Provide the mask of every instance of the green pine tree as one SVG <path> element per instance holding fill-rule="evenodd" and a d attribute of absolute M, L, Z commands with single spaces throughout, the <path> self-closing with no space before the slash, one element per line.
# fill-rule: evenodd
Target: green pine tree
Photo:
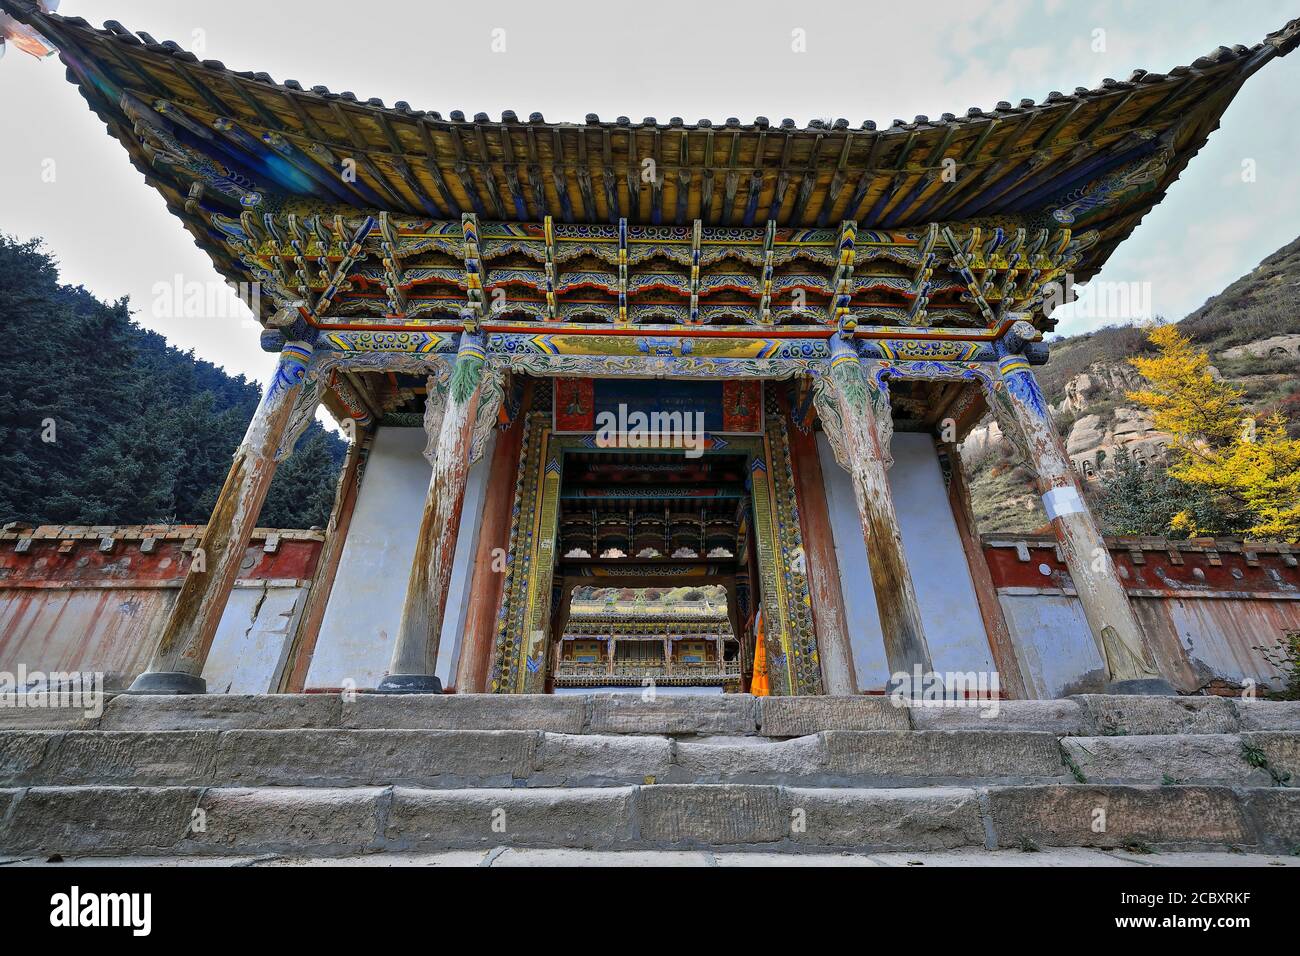
<path fill-rule="evenodd" d="M 1176 514 L 1185 510 L 1195 517 L 1199 526 L 1227 527 L 1227 531 L 1240 531 L 1241 527 L 1216 509 L 1213 498 L 1203 490 L 1186 484 L 1167 474 L 1163 463 L 1140 463 L 1123 447 L 1116 452 L 1113 470 L 1103 474 L 1096 496 L 1095 511 L 1107 535 L 1153 535 L 1177 539 L 1187 537 L 1186 533 L 1171 529 L 1170 523 Z"/>
<path fill-rule="evenodd" d="M 256 385 L 166 344 L 165 338 L 133 323 L 127 301 L 103 304 L 83 288 L 60 284 L 56 263 L 37 240 L 20 243 L 0 234 L 0 315 L 13 345 L 0 355 L 0 522 L 82 524 L 205 523 L 260 396 Z M 326 524 L 345 444 L 313 422 L 294 453 L 278 470 L 259 522 L 265 526 L 301 528 Z"/>

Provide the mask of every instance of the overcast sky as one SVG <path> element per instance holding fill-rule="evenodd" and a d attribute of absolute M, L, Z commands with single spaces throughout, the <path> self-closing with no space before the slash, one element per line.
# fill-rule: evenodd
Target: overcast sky
<path fill-rule="evenodd" d="M 1223 45 L 1254 44 L 1298 12 L 1294 0 L 1108 0 L 998 0 L 721 2 L 662 0 L 651 2 L 486 2 L 290 0 L 154 0 L 65 0 L 58 12 L 99 24 L 110 18 L 236 68 L 266 71 L 270 76 L 439 111 L 543 113 L 548 120 L 581 121 L 585 115 L 702 119 L 845 117 L 853 124 L 951 112 L 1097 85 L 1103 77 L 1126 78 L 1134 67 L 1162 73 Z M 258 349 L 256 328 L 236 317 L 169 319 L 153 315 L 153 288 L 158 282 L 216 280 L 215 270 L 75 91 L 57 58 L 39 62 L 11 48 L 0 62 L 0 230 L 23 239 L 41 235 L 60 262 L 64 281 L 83 284 L 106 300 L 129 294 L 140 322 L 232 372 L 263 381 L 273 360 Z M 1177 320 L 1299 233 L 1300 53 L 1271 63 L 1245 85 L 1206 147 L 1101 273 L 1103 280 L 1150 283 L 1153 311 Z M 1073 317 L 1057 331 L 1081 332 L 1105 321 Z M 794 30 L 805 31 L 806 53 L 791 49 Z M 1254 182 L 1243 182 L 1243 160 L 1253 160 Z"/>

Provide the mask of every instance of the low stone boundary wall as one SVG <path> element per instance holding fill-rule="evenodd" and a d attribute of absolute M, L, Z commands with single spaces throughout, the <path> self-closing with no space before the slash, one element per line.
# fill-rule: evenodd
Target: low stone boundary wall
<path fill-rule="evenodd" d="M 1147 648 L 1160 670 L 1182 694 L 1202 692 L 1236 694 L 1248 689 L 1280 688 L 1284 676 L 1261 648 L 1281 649 L 1288 633 L 1300 632 L 1300 546 L 1211 539 L 1172 541 L 1161 538 L 1107 538 L 1110 553 L 1143 628 Z M 983 535 L 984 552 L 1030 696 L 1052 698 L 1103 690 L 1102 663 L 1065 565 L 1051 536 Z"/>
<path fill-rule="evenodd" d="M 147 666 L 204 526 L 158 526 L 5 528 L 0 534 L 0 672 L 38 682 L 51 673 L 103 673 L 107 690 L 124 688 Z M 204 670 L 211 693 L 264 693 L 275 690 L 288 659 L 324 538 L 320 532 L 257 529 L 252 538 Z"/>

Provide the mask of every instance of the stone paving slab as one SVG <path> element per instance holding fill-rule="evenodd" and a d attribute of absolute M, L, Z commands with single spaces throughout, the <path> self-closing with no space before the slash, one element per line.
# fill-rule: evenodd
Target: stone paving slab
<path fill-rule="evenodd" d="M 853 696 L 849 697 L 758 697 L 758 720 L 761 733 L 770 737 L 797 737 L 824 731 L 898 731 L 910 729 L 911 725 L 907 708 L 884 696 Z"/>
<path fill-rule="evenodd" d="M 587 787 L 651 784 L 760 784 L 817 787 L 912 787 L 938 785 L 1018 785 L 1074 782 L 1071 763 L 1088 784 L 1215 784 L 1264 787 L 1300 779 L 1300 733 L 1278 731 L 1214 734 L 1072 737 L 1032 731 L 834 731 L 802 737 L 557 734 L 531 731 L 298 729 L 292 730 L 80 731 L 0 731 L 0 786 L 250 786 Z M 1247 750 L 1267 761 L 1269 770 L 1247 763 Z"/>
<path fill-rule="evenodd" d="M 0 730 L 96 729 L 103 715 L 89 717 L 85 708 L 36 708 L 9 706 L 2 706 L 0 710 Z"/>
<path fill-rule="evenodd" d="M 1089 783 L 1180 784 L 1216 783 L 1249 786 L 1270 786 L 1271 778 L 1265 770 L 1251 767 L 1243 757 L 1242 737 L 1234 734 L 1174 734 L 1166 735 L 1095 737 L 1068 737 L 1061 740 L 1061 748 Z"/>
<path fill-rule="evenodd" d="M 291 854 L 338 854 L 376 848 L 380 838 L 379 819 L 388 791 L 382 788 L 212 788 L 204 791 L 199 802 L 203 828 L 191 827 L 177 846 L 179 852 L 207 853 L 276 852 Z"/>
<path fill-rule="evenodd" d="M 886 695 L 754 698 L 748 695 L 659 695 L 647 702 L 641 694 L 539 695 L 452 694 L 444 695 L 317 694 L 163 696 L 119 694 L 108 698 L 101 716 L 87 716 L 83 709 L 0 706 L 0 730 L 208 730 L 300 728 L 530 730 L 558 733 L 732 734 L 795 737 L 827 731 L 922 730 L 975 730 L 1034 731 L 1083 736 L 1269 731 L 1300 731 L 1300 702 L 1214 697 L 1153 697 L 1092 694 L 1065 699 L 982 702 L 960 707 L 902 706 Z"/>
<path fill-rule="evenodd" d="M 654 783 L 667 780 L 673 770 L 673 740 L 664 736 L 573 734 L 546 734 L 542 736 L 537 748 L 534 768 L 527 779 L 530 786 L 611 786 Z"/>
<path fill-rule="evenodd" d="M 828 767 L 833 775 L 854 778 L 863 778 L 864 782 L 917 778 L 936 782 L 964 778 L 1026 782 L 1038 779 L 1059 777 L 1064 772 L 1057 736 L 1049 733 L 990 731 L 912 731 L 889 733 L 830 732 L 824 735 Z"/>
<path fill-rule="evenodd" d="M 673 775 L 664 781 L 714 783 L 780 783 L 809 778 L 820 779 L 833 773 L 828 762 L 824 737 L 820 734 L 786 739 L 755 738 L 708 738 L 696 741 L 676 741 L 674 749 Z"/>
<path fill-rule="evenodd" d="M 934 852 L 871 853 L 870 858 L 879 865 L 890 867 L 938 866 L 943 867 L 1090 867 L 1129 868 L 1139 865 L 1120 852 L 1081 847 L 1053 847 L 1030 851 L 1019 849 L 989 850 L 970 847 Z"/>
<path fill-rule="evenodd" d="M 883 864 L 871 855 L 845 852 L 840 853 L 742 852 L 727 852 L 711 851 L 708 855 L 711 865 L 732 869 L 736 868 L 811 867 L 820 868 L 837 867 L 860 868 L 879 868 Z"/>
<path fill-rule="evenodd" d="M 317 728 L 338 726 L 343 698 L 337 694 L 209 695 L 140 695 L 122 694 L 110 700 L 96 730 L 205 730 Z"/>
<path fill-rule="evenodd" d="M 1233 700 L 1214 696 L 1182 697 L 1103 695 L 1078 695 L 1073 698 L 1081 708 L 1087 734 L 1101 736 L 1189 734 L 1221 734 L 1234 733 L 1241 729 L 1241 720 Z"/>
<path fill-rule="evenodd" d="M 1241 721 L 1243 731 L 1300 731 L 1300 701 L 1266 701 L 1255 699 L 1239 699 L 1234 702 Z"/>
<path fill-rule="evenodd" d="M 12 730 L 0 732 L 0 779 L 15 784 L 27 783 L 41 766 L 50 748 L 50 744 L 57 739 L 57 734 L 44 730 L 37 731 Z"/>
<path fill-rule="evenodd" d="M 680 868 L 702 868 L 716 865 L 714 855 L 705 851 L 602 851 L 567 849 L 523 849 L 510 847 L 495 855 L 485 864 L 494 868 L 541 867 L 625 867 L 646 866 Z"/>
<path fill-rule="evenodd" d="M 957 846 L 984 846 L 986 838 L 978 791 L 969 788 L 930 787 L 905 789 L 781 788 L 785 815 L 792 842 L 803 847 L 822 846 L 857 847 L 874 850 L 909 849 L 945 849 Z"/>
<path fill-rule="evenodd" d="M 254 858 L 249 865 L 260 868 L 268 867 L 279 868 L 294 867 L 343 866 L 371 868 L 398 867 L 477 867 L 490 865 L 489 859 L 498 852 L 494 850 L 463 850 L 432 853 L 409 853 L 388 851 L 360 856 L 328 857 L 297 857 L 287 856 Z"/>
<path fill-rule="evenodd" d="M 382 833 L 386 847 L 397 849 L 492 847 L 502 845 L 577 847 L 615 847 L 631 843 L 635 836 L 636 788 L 610 788 L 427 790 L 395 788 Z"/>
<path fill-rule="evenodd" d="M 651 843 L 678 844 L 682 843 L 723 845 L 761 843 L 777 843 L 790 833 L 789 817 L 783 812 L 780 789 L 773 786 L 726 785 L 703 787 L 668 785 L 644 788 L 638 796 L 641 838 Z"/>
<path fill-rule="evenodd" d="M 181 785 L 206 783 L 212 778 L 218 737 L 216 731 L 170 730 L 166 731 L 129 731 L 109 733 L 97 731 L 70 731 L 53 735 L 39 768 L 31 768 L 26 775 L 42 785 L 91 784 L 102 786 Z"/>
<path fill-rule="evenodd" d="M 181 867 L 185 866 L 330 867 L 400 867 L 423 866 L 456 867 L 580 866 L 585 867 L 687 866 L 752 867 L 1130 867 L 1300 867 L 1300 857 L 1222 852 L 1167 852 L 1140 854 L 1084 848 L 1050 848 L 1037 852 L 977 849 L 902 853 L 790 853 L 651 850 L 599 851 L 564 849 L 511 849 L 452 851 L 425 853 L 386 852 L 359 856 L 323 857 L 72 857 L 53 864 L 42 858 L 0 858 L 0 867 Z"/>
<path fill-rule="evenodd" d="M 1052 733 L 1059 736 L 1085 733 L 1085 726 L 1082 709 L 1077 701 L 1066 699 L 1054 700 L 1024 700 L 965 703 L 961 706 L 935 706 L 915 704 L 908 708 L 912 727 L 917 730 L 947 730 L 1032 731 Z"/>
<path fill-rule="evenodd" d="M 1245 813 L 1256 831 L 1260 836 L 1260 847 L 1266 851 L 1293 854 L 1300 854 L 1300 788 L 1257 788 L 1246 792 L 1244 801 Z"/>
<path fill-rule="evenodd" d="M 1156 787 L 1075 785 L 1051 787 L 995 787 L 988 790 L 992 831 L 998 847 L 1037 846 L 1078 846 L 1121 847 L 1127 845 L 1168 845 L 1190 849 L 1214 845 L 1250 845 L 1256 842 L 1255 832 L 1248 820 L 1238 794 L 1228 787 L 1171 786 Z"/>
<path fill-rule="evenodd" d="M 541 731 L 578 734 L 583 732 L 586 719 L 586 699 L 582 696 L 475 694 L 417 695 L 358 694 L 342 705 L 340 726 L 346 728 L 369 729 L 486 730 Z"/>
<path fill-rule="evenodd" d="M 1287 785 L 1293 787 L 1300 786 L 1300 731 L 1248 731 L 1239 735 L 1242 743 L 1263 753 L 1268 762 L 1268 766 L 1284 778 Z M 1285 778 L 1285 774 L 1290 774 L 1290 778 Z"/>
<path fill-rule="evenodd" d="M 754 699 L 751 695 L 733 694 L 702 696 L 657 695 L 648 701 L 639 694 L 597 694 L 563 699 L 586 700 L 587 712 L 586 732 L 598 734 L 713 735 L 751 735 L 757 733 L 757 713 Z"/>
<path fill-rule="evenodd" d="M 4 791 L 0 799 L 0 810 L 8 803 L 7 811 L 0 814 L 0 845 L 6 853 L 104 853 L 147 853 L 152 849 L 169 852 L 189 831 L 202 789 L 189 787 L 53 787 Z"/>
<path fill-rule="evenodd" d="M 536 758 L 538 734 L 524 731 L 384 730 L 277 730 L 227 731 L 220 736 L 214 780 L 222 785 L 338 786 L 408 784 L 438 786 L 508 786 L 531 775 Z"/>

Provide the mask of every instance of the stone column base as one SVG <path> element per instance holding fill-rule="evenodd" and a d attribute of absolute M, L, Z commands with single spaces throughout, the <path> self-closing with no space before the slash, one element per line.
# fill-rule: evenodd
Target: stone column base
<path fill-rule="evenodd" d="M 444 692 L 439 678 L 433 675 L 405 674 L 386 675 L 376 689 L 376 693 L 401 694 L 440 694 Z"/>
<path fill-rule="evenodd" d="M 134 681 L 126 693 L 145 695 L 201 695 L 206 693 L 206 682 L 203 678 L 181 672 L 163 671 L 141 673 Z"/>

